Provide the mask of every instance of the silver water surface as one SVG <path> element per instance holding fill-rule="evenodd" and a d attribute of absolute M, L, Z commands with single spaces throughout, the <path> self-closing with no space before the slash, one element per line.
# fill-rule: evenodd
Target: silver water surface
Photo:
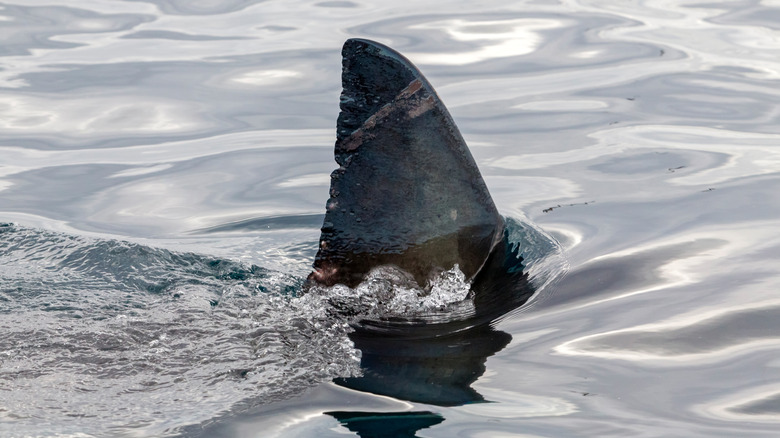
<path fill-rule="evenodd" d="M 98 247 L 79 239 L 119 238 L 165 254 L 154 270 L 107 281 L 101 272 L 86 273 L 54 253 L 39 258 L 20 249 L 2 261 L 2 321 L 15 343 L 1 351 L 6 383 L 40 366 L 35 357 L 24 363 L 24 335 L 35 322 L 17 321 L 16 290 L 52 290 L 34 282 L 36 273 L 74 301 L 87 289 L 115 291 L 170 279 L 194 300 L 183 308 L 172 297 L 150 296 L 142 305 L 129 361 L 176 359 L 175 348 L 155 353 L 153 324 L 179 311 L 211 313 L 209 301 L 225 284 L 207 260 L 224 257 L 244 270 L 253 264 L 295 279 L 306 275 L 315 247 L 328 184 L 340 87 L 340 47 L 347 36 L 373 38 L 400 50 L 422 69 L 450 110 L 468 142 L 500 210 L 510 217 L 526 217 L 562 242 L 572 272 L 498 325 L 514 338 L 509 346 L 487 361 L 487 372 L 474 387 L 492 403 L 447 408 L 393 401 L 323 385 L 308 396 L 258 408 L 232 420 L 230 412 L 212 412 L 198 397 L 215 397 L 202 387 L 173 386 L 184 391 L 139 391 L 137 400 L 190 398 L 181 412 L 168 411 L 161 426 L 122 412 L 123 430 L 147 435 L 201 422 L 212 436 L 341 436 L 348 431 L 322 412 L 338 410 L 432 411 L 446 419 L 424 431 L 425 436 L 775 436 L 780 422 L 780 236 L 780 38 L 777 33 L 780 4 L 772 1 L 702 2 L 509 1 L 467 2 L 237 1 L 91 1 L 63 6 L 29 0 L 0 5 L 0 220 L 21 223 L 21 232 L 78 249 Z M 31 434 L 90 433 L 87 421 L 61 416 L 56 396 L 53 403 L 31 402 L 32 417 L 20 419 L 20 405 L 1 405 L 0 430 L 12 437 L 25 424 Z M 218 309 L 202 336 L 219 336 L 221 324 L 233 321 L 218 344 L 237 349 L 244 329 L 264 319 L 249 315 L 244 319 Z M 100 333 L 33 307 L 45 332 L 65 336 Z M 103 306 L 104 325 L 119 324 L 128 304 L 111 294 L 106 303 L 78 303 L 79 312 Z M 326 356 L 303 348 L 304 359 L 278 372 L 301 372 L 300 385 L 332 375 L 302 362 Z M 246 380 L 222 376 L 219 385 L 257 398 L 280 389 Z M 65 369 L 43 381 L 30 377 L 29 392 L 83 385 Z M 258 305 L 253 288 L 264 279 L 238 279 L 239 303 Z M 189 262 L 206 266 L 193 272 L 168 263 L 168 254 L 194 253 Z M 202 372 L 217 375 L 242 358 L 227 354 Z M 61 364 L 70 368 L 102 353 L 92 351 Z M 157 377 L 150 373 L 123 382 L 131 386 Z M 201 426 L 181 432 L 196 436 Z"/>

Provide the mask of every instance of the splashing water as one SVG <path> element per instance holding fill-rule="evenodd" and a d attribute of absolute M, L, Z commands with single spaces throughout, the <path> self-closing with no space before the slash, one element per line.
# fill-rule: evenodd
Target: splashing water
<path fill-rule="evenodd" d="M 420 288 L 409 274 L 393 266 L 380 266 L 373 269 L 359 286 L 353 289 L 340 284 L 328 288 L 315 286 L 307 297 L 320 297 L 325 296 L 331 308 L 336 309 L 343 315 L 366 318 L 395 317 L 407 317 L 424 314 L 434 310 L 443 310 L 449 305 L 464 301 L 469 294 L 470 283 L 465 280 L 465 277 L 457 265 L 451 269 L 443 272 L 433 278 L 426 288 Z"/>
<path fill-rule="evenodd" d="M 339 285 L 329 288 L 315 287 L 300 295 L 303 279 L 251 265 L 189 253 L 179 253 L 132 243 L 59 234 L 6 224 L 0 227 L 0 390 L 4 395 L 0 404 L 0 420 L 12 422 L 15 434 L 32 435 L 51 432 L 92 435 L 120 434 L 172 435 L 186 425 L 235 414 L 256 405 L 289 398 L 318 383 L 334 378 L 360 375 L 360 353 L 349 340 L 350 323 L 362 319 L 423 316 L 434 311 L 442 315 L 473 315 L 468 283 L 457 266 L 434 277 L 425 288 L 419 288 L 409 275 L 388 265 L 374 269 L 355 290 Z"/>
<path fill-rule="evenodd" d="M 301 280 L 253 266 L 191 254 L 181 254 L 129 243 L 69 236 L 6 225 L 0 228 L 0 286 L 0 391 L 4 393 L 0 406 L 0 417 L 14 421 L 14 432 L 23 435 L 47 432 L 105 434 L 136 432 L 155 435 L 175 432 L 177 426 L 201 421 L 257 404 L 286 398 L 330 377 L 357 374 L 359 355 L 347 338 L 348 320 L 324 313 L 310 302 L 289 293 L 298 289 Z"/>

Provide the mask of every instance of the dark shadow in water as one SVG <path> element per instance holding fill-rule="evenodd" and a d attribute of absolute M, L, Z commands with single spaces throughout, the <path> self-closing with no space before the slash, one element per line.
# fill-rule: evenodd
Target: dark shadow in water
<path fill-rule="evenodd" d="M 417 438 L 416 432 L 443 422 L 444 418 L 438 414 L 426 411 L 419 412 L 382 413 L 366 412 L 326 412 L 325 414 L 332 416 L 348 429 L 362 438 Z"/>
<path fill-rule="evenodd" d="M 337 384 L 356 390 L 389 396 L 408 401 L 444 406 L 455 406 L 470 403 L 484 401 L 483 397 L 470 386 L 484 373 L 486 358 L 503 349 L 511 340 L 511 335 L 487 326 L 482 326 L 463 332 L 458 332 L 437 337 L 416 339 L 399 338 L 389 339 L 370 332 L 355 332 L 350 337 L 362 354 L 361 365 L 364 373 L 361 377 L 339 378 L 334 380 Z"/>
<path fill-rule="evenodd" d="M 473 282 L 474 308 L 464 312 L 447 312 L 416 319 L 393 319 L 362 321 L 353 325 L 355 330 L 349 337 L 362 354 L 361 363 L 363 376 L 334 379 L 336 384 L 356 390 L 394 397 L 403 400 L 442 406 L 453 406 L 484 401 L 483 397 L 470 386 L 484 373 L 486 360 L 509 344 L 512 335 L 494 329 L 491 324 L 507 313 L 523 304 L 534 293 L 523 267 L 517 245 L 509 241 L 505 232 L 505 238 L 494 250 L 480 273 Z"/>

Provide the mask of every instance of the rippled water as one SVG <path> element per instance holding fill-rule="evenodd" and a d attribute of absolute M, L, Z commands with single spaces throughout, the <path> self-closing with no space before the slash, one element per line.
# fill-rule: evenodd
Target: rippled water
<path fill-rule="evenodd" d="M 446 2 L 142 1 L 85 1 L 70 7 L 31 0 L 0 4 L 0 220 L 15 223 L 0 230 L 0 436 L 55 435 L 356 436 L 369 421 L 411 425 L 423 436 L 775 436 L 780 424 L 780 116 L 780 4 L 774 1 L 700 2 Z M 487 360 L 485 373 L 472 386 L 489 402 L 447 407 L 370 395 L 329 383 L 331 378 L 360 372 L 343 320 L 323 317 L 294 295 L 311 266 L 327 195 L 340 87 L 340 45 L 350 36 L 377 39 L 404 53 L 426 74 L 458 124 L 503 215 L 532 222 L 561 242 L 570 271 L 496 326 L 513 339 Z"/>

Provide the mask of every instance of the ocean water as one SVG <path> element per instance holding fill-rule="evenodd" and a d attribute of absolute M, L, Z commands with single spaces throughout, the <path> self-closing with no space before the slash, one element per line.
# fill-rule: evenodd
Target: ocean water
<path fill-rule="evenodd" d="M 588 436 L 775 437 L 780 429 L 780 24 L 780 3 L 775 1 L 695 2 L 505 1 L 447 2 L 88 0 L 66 4 L 29 0 L 0 4 L 0 404 L 0 436 L 433 437 L 575 437 Z M 470 388 L 487 402 L 439 403 L 359 391 L 343 382 L 365 374 L 343 310 L 356 296 L 299 293 L 315 254 L 328 190 L 340 88 L 340 46 L 349 37 L 371 38 L 399 50 L 422 70 L 454 117 L 502 214 L 508 217 L 538 290 L 532 301 L 497 321 L 493 331 L 458 340 L 464 347 L 455 357 L 480 349 Z"/>

